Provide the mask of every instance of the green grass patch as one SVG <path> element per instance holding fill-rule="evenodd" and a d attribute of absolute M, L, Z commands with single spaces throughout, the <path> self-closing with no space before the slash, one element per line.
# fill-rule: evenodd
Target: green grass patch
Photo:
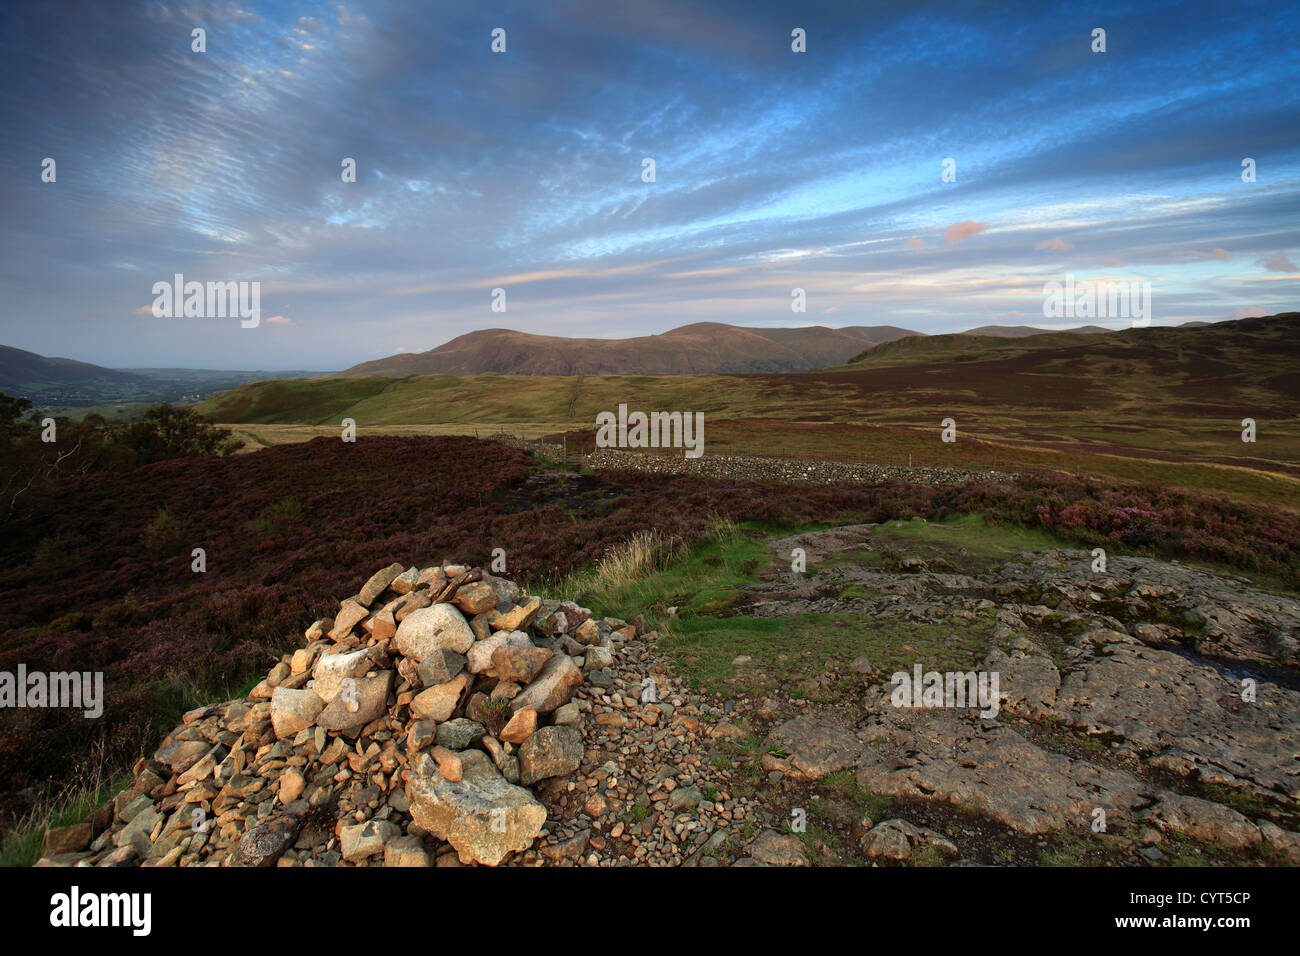
<path fill-rule="evenodd" d="M 875 529 L 873 540 L 886 556 L 888 548 L 921 558 L 940 557 L 952 563 L 961 570 L 970 571 L 1015 559 L 1022 552 L 1038 552 L 1075 546 L 1039 529 L 1027 529 L 988 523 L 980 514 L 967 514 L 940 522 L 927 521 L 921 518 L 883 523 Z"/>
<path fill-rule="evenodd" d="M 46 830 L 81 823 L 106 801 L 131 784 L 132 778 L 128 772 L 111 779 L 103 778 L 96 773 L 91 775 L 90 782 L 63 789 L 57 797 L 40 805 L 9 832 L 0 848 L 0 867 L 30 867 L 40 858 Z"/>
<path fill-rule="evenodd" d="M 880 617 L 868 620 L 858 615 L 837 613 L 758 618 L 690 618 L 676 621 L 660 635 L 659 649 L 670 657 L 694 688 L 727 697 L 742 693 L 768 693 L 779 688 L 802 697 L 800 682 L 823 672 L 830 663 L 841 665 L 862 654 L 885 671 L 910 670 L 919 662 L 925 670 L 970 670 L 982 661 L 992 641 L 993 617 L 985 614 L 957 630 L 948 625 L 933 625 Z M 742 654 L 753 659 L 740 670 L 731 661 Z"/>

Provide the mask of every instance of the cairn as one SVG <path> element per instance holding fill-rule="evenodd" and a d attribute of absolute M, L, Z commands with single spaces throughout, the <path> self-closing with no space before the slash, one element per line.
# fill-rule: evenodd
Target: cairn
<path fill-rule="evenodd" d="M 302 647 L 277 662 L 246 698 L 190 710 L 152 756 L 136 763 L 133 783 L 82 823 L 47 832 L 43 865 L 120 866 L 429 865 L 441 844 L 450 844 L 461 863 L 494 865 L 530 847 L 542 831 L 548 812 L 530 788 L 542 781 L 574 774 L 583 758 L 582 711 L 571 699 L 589 671 L 612 664 L 616 643 L 636 637 L 636 626 L 612 619 L 598 620 L 579 605 L 528 596 L 512 581 L 461 565 L 421 568 L 392 564 L 368 578 L 357 594 L 342 600 L 336 617 L 311 624 Z"/>

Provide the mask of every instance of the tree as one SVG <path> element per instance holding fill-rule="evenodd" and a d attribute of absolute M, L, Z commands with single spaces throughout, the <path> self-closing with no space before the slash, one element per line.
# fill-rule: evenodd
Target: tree
<path fill-rule="evenodd" d="M 6 447 L 12 443 L 14 439 L 30 432 L 36 426 L 31 420 L 24 421 L 24 417 L 29 413 L 32 407 L 31 401 L 22 397 L 12 397 L 0 391 L 0 447 Z"/>
<path fill-rule="evenodd" d="M 138 454 L 142 463 L 146 463 L 181 457 L 230 454 L 240 446 L 239 440 L 231 438 L 230 430 L 216 427 L 205 420 L 191 408 L 160 404 L 147 409 L 141 420 L 130 424 L 122 431 L 120 441 Z"/>

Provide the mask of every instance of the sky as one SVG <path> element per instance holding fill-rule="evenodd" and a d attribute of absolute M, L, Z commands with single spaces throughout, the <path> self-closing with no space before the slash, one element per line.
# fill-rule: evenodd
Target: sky
<path fill-rule="evenodd" d="M 680 0 L 529 2 L 10 2 L 0 6 L 0 344 L 111 366 L 331 370 L 405 351 L 423 351 L 483 327 L 592 338 L 653 334 L 700 320 L 750 326 L 893 325 L 933 334 L 989 324 L 1128 327 L 1127 318 L 1044 318 L 1044 285 L 1052 281 L 1150 283 L 1152 325 L 1214 321 L 1300 309 L 1300 5 L 1281 3 L 992 4 Z M 259 282 L 261 317 L 255 328 L 230 317 L 154 317 L 154 285 L 180 273 L 189 282 Z M 343 160 L 355 160 L 356 182 L 343 182 Z M 793 289 L 803 289 L 807 311 L 793 312 Z M 504 289 L 505 312 L 493 311 L 493 289 Z M 1254 159 L 1254 182 L 1243 182 L 1243 159 Z M 495 29 L 504 30 L 505 52 L 492 51 Z"/>

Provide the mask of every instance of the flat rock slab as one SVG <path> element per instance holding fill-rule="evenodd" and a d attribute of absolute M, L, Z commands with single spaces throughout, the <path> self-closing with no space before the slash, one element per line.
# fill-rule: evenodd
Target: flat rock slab
<path fill-rule="evenodd" d="M 801 867 L 809 865 L 802 841 L 794 834 L 782 834 L 772 830 L 765 830 L 747 848 L 748 855 L 761 863 L 771 866 Z"/>
<path fill-rule="evenodd" d="M 1133 822 L 1133 811 L 1152 802 L 1151 789 L 1128 772 L 1100 767 L 1042 749 L 1007 726 L 984 726 L 951 714 L 931 711 L 887 719 L 885 733 L 872 744 L 879 750 L 859 767 L 857 783 L 879 794 L 925 798 L 978 809 L 981 813 L 1020 832 L 1034 834 L 1090 824 L 1092 810 L 1101 806 L 1114 821 Z"/>
<path fill-rule="evenodd" d="M 794 718 L 773 729 L 766 742 L 769 749 L 781 749 L 789 756 L 764 755 L 763 767 L 768 770 L 777 770 L 797 780 L 816 781 L 830 773 L 856 765 L 863 755 L 865 748 L 852 733 L 811 714 L 805 714 Z"/>

